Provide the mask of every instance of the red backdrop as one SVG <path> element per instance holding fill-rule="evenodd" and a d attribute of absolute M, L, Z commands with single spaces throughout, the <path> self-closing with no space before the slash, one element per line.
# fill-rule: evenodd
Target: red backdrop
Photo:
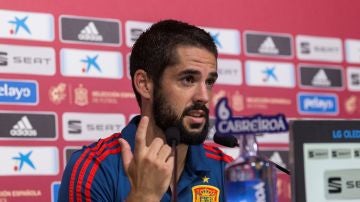
<path fill-rule="evenodd" d="M 212 112 L 218 98 L 224 95 L 228 97 L 236 115 L 270 114 L 283 113 L 290 119 L 305 118 L 340 118 L 351 119 L 360 117 L 360 95 L 356 82 L 360 67 L 360 55 L 355 48 L 346 48 L 346 39 L 360 40 L 360 31 L 358 24 L 360 3 L 354 0 L 342 1 L 319 0 L 315 1 L 304 0 L 288 1 L 284 0 L 268 1 L 264 0 L 196 1 L 118 1 L 112 0 L 104 1 L 64 0 L 60 1 L 22 0 L 6 1 L 2 0 L 0 8 L 0 83 L 0 108 L 4 118 L 0 119 L 0 132 L 0 158 L 2 162 L 0 166 L 0 201 L 48 201 L 53 200 L 52 192 L 56 189 L 66 162 L 66 151 L 90 143 L 95 138 L 82 135 L 73 138 L 73 134 L 83 130 L 105 136 L 111 131 L 122 128 L 138 110 L 127 74 L 127 59 L 131 49 L 126 43 L 128 37 L 125 26 L 128 21 L 147 22 L 155 22 L 161 19 L 171 18 L 178 19 L 207 28 L 217 29 L 212 34 L 227 34 L 222 29 L 230 30 L 234 34 L 227 38 L 217 38 L 223 43 L 241 50 L 230 53 L 220 51 L 219 59 L 228 60 L 236 63 L 231 74 L 225 61 L 222 68 L 225 80 L 215 87 L 214 98 L 210 104 Z M 71 32 L 71 26 L 67 29 L 59 16 L 89 20 L 75 34 L 75 36 L 87 27 L 91 28 L 90 21 L 112 22 L 119 27 L 118 43 L 113 37 L 108 44 L 94 40 L 82 41 L 66 40 L 62 33 Z M 266 67 L 274 66 L 285 63 L 293 67 L 293 78 L 283 87 L 266 84 L 264 79 L 255 81 L 259 85 L 251 85 L 251 78 L 256 80 L 256 76 L 248 76 L 247 62 L 266 62 Z M 101 71 L 105 76 L 101 78 L 94 66 L 90 67 L 94 74 L 81 75 L 87 71 L 84 66 L 81 72 L 74 73 L 71 69 L 86 58 L 82 57 L 73 59 L 74 63 L 66 64 L 63 58 L 71 58 L 83 53 L 90 57 L 109 52 L 107 59 L 121 68 L 121 73 L 115 78 L 105 77 L 116 73 Z M 15 104 L 11 101 L 3 102 L 9 91 L 4 88 L 13 85 L 8 81 L 21 82 L 25 80 L 36 81 L 38 86 L 38 97 L 35 102 Z M 9 46 L 18 50 L 28 50 L 27 54 L 36 54 L 36 47 L 45 47 L 54 49 L 54 73 L 37 73 L 23 69 L 27 67 L 36 68 L 44 64 L 47 60 L 30 58 L 28 62 L 24 56 L 23 61 L 16 63 L 11 54 L 18 54 L 22 51 L 10 50 Z M 340 69 L 340 86 L 334 87 L 333 83 L 327 84 L 332 74 L 325 70 L 328 79 L 319 85 L 301 83 L 305 74 L 301 75 L 299 66 L 310 66 L 318 72 L 322 67 Z M 317 103 L 304 110 L 300 110 L 299 93 L 305 94 L 307 99 L 311 95 L 330 95 L 328 102 L 332 101 L 337 97 L 337 103 L 330 103 L 327 109 L 317 109 Z M 288 136 L 282 134 L 260 139 L 262 149 L 273 151 L 288 150 Z M 42 125 L 30 114 L 51 114 L 55 116 L 54 135 L 41 134 L 37 125 L 49 129 L 50 125 Z M 25 24 L 29 27 L 32 36 L 45 37 L 39 32 L 53 26 L 53 37 L 48 40 L 30 39 L 24 27 L 20 27 L 16 34 L 15 16 L 24 21 L 24 16 L 29 16 Z M 281 173 L 278 185 L 280 201 L 290 201 L 289 186 L 289 178 Z M 37 131 L 37 136 L 29 137 L 16 137 L 6 134 L 10 130 L 18 131 L 18 126 L 27 121 L 31 122 L 23 131 Z M 276 36 L 285 36 L 290 42 L 291 54 L 287 56 L 280 56 L 275 52 L 282 49 L 276 40 Z M 247 41 L 244 33 L 258 34 L 261 42 L 256 54 L 250 54 L 245 45 L 257 44 L 253 41 Z M 117 114 L 118 124 L 108 117 L 99 125 L 95 125 L 97 113 Z M 53 25 L 29 20 L 37 13 L 46 13 Z M 306 55 L 306 49 L 322 51 L 312 59 L 306 59 L 297 54 L 297 50 Z M 45 148 L 54 153 L 53 160 L 47 161 L 39 148 Z M 329 60 L 330 55 L 325 55 L 335 48 L 342 59 L 335 61 Z M 340 46 L 328 45 L 334 41 L 317 41 L 317 37 L 329 37 L 340 42 Z M 66 125 L 64 113 L 69 113 L 70 118 L 77 117 L 73 125 Z M 301 40 L 297 45 L 297 36 L 311 36 L 310 45 Z M 98 34 L 94 36 L 107 36 L 102 32 L 101 25 L 95 23 Z M 21 168 L 21 155 L 34 164 L 34 168 L 26 161 Z M 14 68 L 21 62 L 26 65 L 20 66 L 18 70 L 1 70 L 1 68 Z M 348 75 L 349 67 L 356 70 L 353 77 Z M 91 29 L 83 32 L 85 36 L 97 32 Z M 354 61 L 347 59 L 349 54 L 354 54 Z M 286 78 L 286 72 L 281 72 L 277 76 Z M 22 46 L 35 47 L 32 52 Z M 15 114 L 10 124 L 9 114 Z M 351 85 L 356 86 L 349 86 L 349 79 L 355 79 Z M 74 49 L 80 50 L 80 53 L 70 51 Z M 270 35 L 270 42 L 264 42 Z M 321 59 L 322 52 L 327 59 Z M 337 73 L 333 76 L 339 80 Z M 4 60 L 10 64 L 5 66 Z M 101 63 L 100 56 L 97 62 Z"/>

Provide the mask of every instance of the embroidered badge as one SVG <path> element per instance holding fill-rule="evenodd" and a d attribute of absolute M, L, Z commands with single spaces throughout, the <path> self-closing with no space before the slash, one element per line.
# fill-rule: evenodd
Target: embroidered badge
<path fill-rule="evenodd" d="M 193 201 L 194 202 L 219 202 L 219 198 L 220 190 L 216 187 L 208 185 L 199 185 L 192 187 Z"/>

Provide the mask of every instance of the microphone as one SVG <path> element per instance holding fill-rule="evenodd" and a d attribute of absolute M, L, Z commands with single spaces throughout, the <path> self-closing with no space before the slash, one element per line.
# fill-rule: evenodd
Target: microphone
<path fill-rule="evenodd" d="M 172 200 L 173 202 L 177 202 L 177 151 L 176 146 L 179 144 L 180 140 L 180 132 L 178 128 L 176 127 L 168 127 L 165 132 L 166 140 L 167 144 L 172 147 L 172 151 L 174 152 L 174 159 L 173 178 L 173 189 Z"/>
<path fill-rule="evenodd" d="M 239 147 L 239 145 L 236 138 L 232 135 L 220 135 L 217 133 L 215 133 L 215 135 L 213 137 L 214 142 L 223 146 L 230 147 L 230 148 Z"/>
<path fill-rule="evenodd" d="M 220 145 L 232 148 L 237 147 L 239 147 L 239 145 L 236 138 L 232 135 L 221 135 L 217 133 L 215 133 L 213 137 L 214 142 Z M 270 160 L 266 157 L 262 156 L 265 160 L 272 164 L 277 168 L 288 175 L 290 175 L 290 171 L 287 169 L 281 166 Z"/>
<path fill-rule="evenodd" d="M 166 137 L 166 141 L 169 146 L 173 146 L 174 143 L 176 147 L 180 141 L 180 132 L 178 128 L 173 126 L 174 127 L 170 127 L 166 129 L 165 133 Z"/>

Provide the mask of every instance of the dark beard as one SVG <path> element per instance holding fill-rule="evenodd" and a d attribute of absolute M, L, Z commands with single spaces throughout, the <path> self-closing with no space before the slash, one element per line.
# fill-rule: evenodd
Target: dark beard
<path fill-rule="evenodd" d="M 183 112 L 180 117 L 176 114 L 175 110 L 173 110 L 171 106 L 159 89 L 154 90 L 154 98 L 153 109 L 154 117 L 156 125 L 162 129 L 165 132 L 167 128 L 173 126 L 177 127 L 180 131 L 180 143 L 190 145 L 198 145 L 204 142 L 208 134 L 209 122 L 209 110 L 205 105 L 200 103 L 196 103 L 191 106 L 186 108 Z M 204 114 L 205 122 L 203 129 L 199 132 L 191 132 L 186 129 L 183 124 L 183 120 L 185 116 L 192 110 L 202 110 L 206 113 Z M 194 125 L 190 125 L 190 128 L 194 128 L 201 127 L 197 124 L 192 124 Z"/>

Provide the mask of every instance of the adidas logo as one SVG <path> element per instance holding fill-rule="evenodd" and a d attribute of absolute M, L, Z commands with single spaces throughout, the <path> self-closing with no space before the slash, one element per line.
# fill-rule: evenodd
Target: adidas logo
<path fill-rule="evenodd" d="M 10 130 L 10 135 L 13 136 L 37 136 L 37 131 L 33 129 L 33 128 L 27 116 L 23 116 L 13 127 L 14 128 Z"/>
<path fill-rule="evenodd" d="M 276 47 L 274 42 L 271 37 L 267 37 L 260 46 L 258 50 L 260 52 L 258 53 L 269 54 L 275 54 L 273 55 L 279 54 L 279 50 Z"/>
<path fill-rule="evenodd" d="M 103 39 L 102 35 L 100 35 L 94 23 L 95 22 L 89 22 L 89 24 L 81 30 L 79 34 L 78 33 L 78 38 L 79 40 L 96 41 L 103 41 Z"/>
<path fill-rule="evenodd" d="M 322 69 L 320 69 L 316 74 L 312 80 L 312 85 L 317 86 L 331 86 L 331 83 L 326 74 L 324 70 Z"/>

